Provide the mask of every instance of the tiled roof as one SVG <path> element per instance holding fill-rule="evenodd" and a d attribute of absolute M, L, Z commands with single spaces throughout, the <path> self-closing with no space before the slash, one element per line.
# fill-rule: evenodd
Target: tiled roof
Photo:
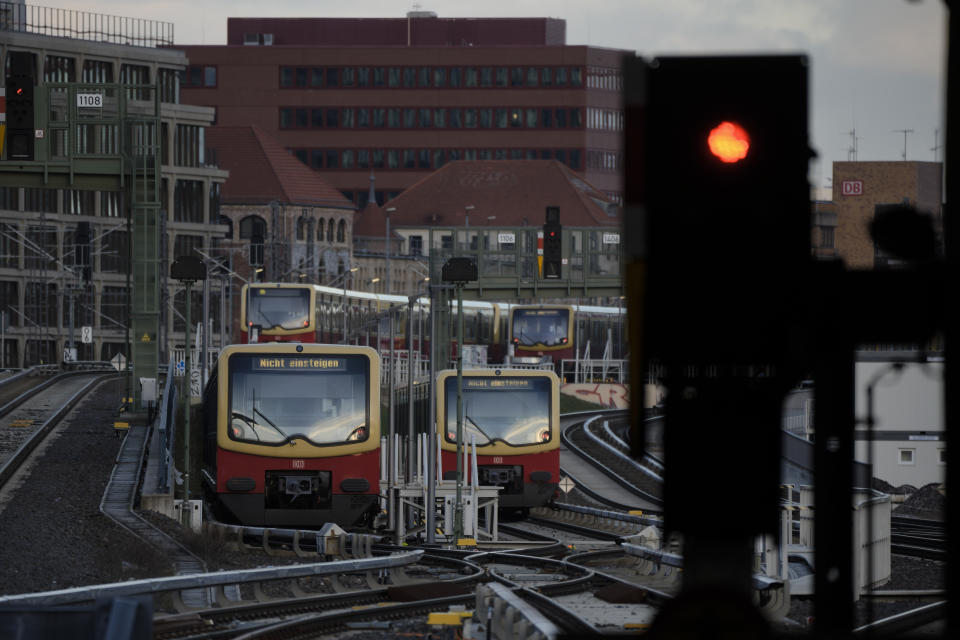
<path fill-rule="evenodd" d="M 377 210 L 365 211 L 355 222 L 355 235 L 378 236 L 385 232 L 385 208 L 396 207 L 390 214 L 392 227 L 464 226 L 466 207 L 472 205 L 468 213 L 470 226 L 539 226 L 544 224 L 546 206 L 559 206 L 560 220 L 564 226 L 620 226 L 619 208 L 602 193 L 598 191 L 565 165 L 555 160 L 496 160 L 492 161 L 454 161 L 416 183 Z"/>
<path fill-rule="evenodd" d="M 215 126 L 206 128 L 206 145 L 216 150 L 220 167 L 230 171 L 230 176 L 223 186 L 220 199 L 223 204 L 265 204 L 275 200 L 282 203 L 351 208 L 355 206 L 336 189 L 324 182 L 320 174 L 308 168 L 271 137 L 255 126 Z"/>

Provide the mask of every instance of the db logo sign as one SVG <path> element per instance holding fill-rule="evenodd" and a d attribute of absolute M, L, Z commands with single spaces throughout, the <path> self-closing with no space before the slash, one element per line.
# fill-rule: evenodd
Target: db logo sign
<path fill-rule="evenodd" d="M 856 196 L 863 195 L 863 185 L 862 181 L 842 181 L 842 196 Z"/>

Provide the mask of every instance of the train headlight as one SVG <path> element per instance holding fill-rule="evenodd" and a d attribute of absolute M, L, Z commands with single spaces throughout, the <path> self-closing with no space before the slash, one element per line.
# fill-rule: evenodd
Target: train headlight
<path fill-rule="evenodd" d="M 366 440 L 367 436 L 367 430 L 365 425 L 360 425 L 352 430 L 348 436 L 346 441 L 357 441 Z"/>
<path fill-rule="evenodd" d="M 538 434 L 538 441 L 542 443 L 550 442 L 551 436 L 549 429 L 542 429 Z"/>

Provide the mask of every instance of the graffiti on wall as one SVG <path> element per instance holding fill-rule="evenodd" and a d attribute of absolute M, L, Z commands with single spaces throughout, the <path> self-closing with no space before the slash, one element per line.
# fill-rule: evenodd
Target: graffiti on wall
<path fill-rule="evenodd" d="M 629 389 L 628 385 L 607 383 L 601 384 L 589 384 L 561 384 L 561 392 L 581 399 L 590 402 L 612 408 L 625 409 L 629 408 Z"/>

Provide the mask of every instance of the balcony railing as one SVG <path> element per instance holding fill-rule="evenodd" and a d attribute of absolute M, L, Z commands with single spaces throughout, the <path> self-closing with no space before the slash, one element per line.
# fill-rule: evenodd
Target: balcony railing
<path fill-rule="evenodd" d="M 132 46 L 149 47 L 173 46 L 174 38 L 174 23 L 108 15 L 89 12 L 4 2 L 0 2 L 0 31 L 8 31 Z"/>

